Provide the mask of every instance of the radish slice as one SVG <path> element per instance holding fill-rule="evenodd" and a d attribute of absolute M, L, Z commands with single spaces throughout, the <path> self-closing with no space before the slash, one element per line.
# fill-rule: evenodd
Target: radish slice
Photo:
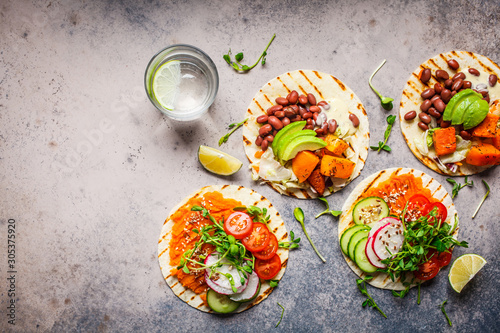
<path fill-rule="evenodd" d="M 386 265 L 382 263 L 373 250 L 372 245 L 374 239 L 373 235 L 372 237 L 369 237 L 365 247 L 365 253 L 368 260 L 374 267 L 381 268 L 381 269 L 386 268 Z"/>
<path fill-rule="evenodd" d="M 231 294 L 229 298 L 234 301 L 239 302 L 246 302 L 251 300 L 256 296 L 260 289 L 260 280 L 258 276 L 255 272 L 256 271 L 252 271 L 252 273 L 248 279 L 248 283 L 247 286 L 244 291 L 232 295 Z"/>
<path fill-rule="evenodd" d="M 372 247 L 373 251 L 377 257 L 381 260 L 387 259 L 398 252 L 401 248 L 403 244 L 404 238 L 404 229 L 403 225 L 400 220 L 393 218 L 384 218 L 388 223 L 378 230 L 373 236 Z"/>
<path fill-rule="evenodd" d="M 231 295 L 235 293 L 230 289 L 221 287 L 215 283 L 215 282 L 210 279 L 209 280 L 209 276 L 206 272 L 205 275 L 205 280 L 208 286 L 212 289 L 219 294 L 227 295 Z"/>
<path fill-rule="evenodd" d="M 219 262 L 223 265 L 216 268 L 216 270 L 213 274 L 211 269 L 207 268 L 205 271 L 205 276 L 206 280 L 209 280 L 218 286 L 222 288 L 222 294 L 228 295 L 229 294 L 224 292 L 230 291 L 229 295 L 233 293 L 230 281 L 224 274 L 230 274 L 232 278 L 234 283 L 234 287 L 237 288 L 237 293 L 242 292 L 246 287 L 248 283 L 248 275 L 245 273 L 241 273 L 234 267 L 231 264 L 228 260 L 224 258 Z M 217 252 L 213 252 L 204 261 L 205 265 L 210 266 L 216 263 L 219 259 L 220 254 Z M 242 274 L 245 280 L 242 285 L 241 280 Z M 212 288 L 213 290 L 217 292 L 216 288 Z"/>

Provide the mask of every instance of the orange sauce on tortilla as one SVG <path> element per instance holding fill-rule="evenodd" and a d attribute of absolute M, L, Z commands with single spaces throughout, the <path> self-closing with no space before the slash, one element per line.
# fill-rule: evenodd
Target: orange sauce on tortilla
<path fill-rule="evenodd" d="M 220 192 L 208 192 L 201 196 L 192 198 L 174 213 L 171 218 L 174 223 L 171 231 L 172 237 L 169 244 L 170 265 L 176 267 L 179 265 L 182 255 L 188 250 L 194 248 L 195 244 L 201 236 L 191 230 L 196 229 L 200 230 L 204 226 L 213 224 L 209 219 L 202 216 L 202 212 L 197 212 L 191 211 L 191 207 L 195 205 L 204 206 L 217 221 L 227 218 L 233 211 L 233 207 L 242 206 L 241 202 L 233 199 L 225 199 Z M 193 271 L 188 274 L 174 268 L 171 273 L 177 277 L 180 283 L 185 287 L 190 289 L 198 294 L 205 292 L 208 287 L 205 281 L 204 274 L 204 270 Z M 213 246 L 204 244 L 199 252 L 192 255 L 196 260 L 196 255 L 202 254 L 206 255 L 210 253 L 214 250 Z M 188 264 L 189 267 L 195 268 L 199 265 L 193 264 Z"/>
<path fill-rule="evenodd" d="M 391 213 L 398 215 L 401 213 L 405 206 L 407 201 L 415 194 L 421 194 L 428 198 L 432 203 L 433 201 L 431 191 L 427 188 L 423 187 L 421 178 L 417 178 L 411 174 L 401 174 L 403 175 L 392 176 L 387 180 L 382 182 L 375 187 L 369 189 L 364 193 L 363 197 L 376 196 L 382 198 L 388 205 Z"/>

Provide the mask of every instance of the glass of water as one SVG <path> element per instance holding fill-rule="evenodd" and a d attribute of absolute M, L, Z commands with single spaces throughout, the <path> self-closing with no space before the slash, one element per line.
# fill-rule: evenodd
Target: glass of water
<path fill-rule="evenodd" d="M 167 47 L 159 52 L 150 60 L 145 73 L 145 86 L 148 97 L 156 108 L 171 118 L 183 121 L 196 119 L 205 113 L 213 102 L 218 90 L 219 80 L 216 66 L 207 54 L 194 46 L 182 44 L 175 44 Z"/>

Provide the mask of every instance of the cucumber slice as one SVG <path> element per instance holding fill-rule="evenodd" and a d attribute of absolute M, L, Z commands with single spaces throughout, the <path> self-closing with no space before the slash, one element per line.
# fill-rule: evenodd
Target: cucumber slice
<path fill-rule="evenodd" d="M 373 273 L 377 271 L 377 267 L 373 266 L 369 261 L 366 255 L 366 251 L 365 250 L 368 239 L 369 238 L 365 237 L 360 240 L 357 243 L 354 250 L 354 260 L 358 267 L 363 271 L 367 273 Z"/>
<path fill-rule="evenodd" d="M 380 197 L 372 196 L 361 200 L 356 204 L 353 210 L 353 219 L 355 224 L 362 225 L 371 225 L 376 222 L 388 216 L 390 211 L 388 206 L 386 202 Z"/>
<path fill-rule="evenodd" d="M 369 230 L 360 230 L 356 232 L 351 236 L 351 237 L 348 244 L 348 253 L 350 258 L 354 261 L 354 253 L 355 247 L 360 240 L 366 237 L 367 239 L 369 232 Z"/>
<path fill-rule="evenodd" d="M 360 230 L 369 230 L 371 229 L 367 226 L 361 225 L 354 225 L 344 231 L 340 239 L 340 245 L 343 253 L 348 256 L 348 244 L 351 237 L 354 233 Z"/>
<path fill-rule="evenodd" d="M 234 311 L 239 307 L 240 303 L 235 302 L 229 299 L 229 297 L 225 295 L 219 294 L 210 288 L 207 292 L 207 302 L 210 308 L 214 311 L 220 313 L 230 313 Z"/>

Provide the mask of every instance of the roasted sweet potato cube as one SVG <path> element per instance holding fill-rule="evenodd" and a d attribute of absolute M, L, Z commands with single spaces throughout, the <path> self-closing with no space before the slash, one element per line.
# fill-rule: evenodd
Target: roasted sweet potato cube
<path fill-rule="evenodd" d="M 346 142 L 340 139 L 336 139 L 333 143 L 327 145 L 325 148 L 331 152 L 334 156 L 336 156 L 340 157 L 349 146 Z"/>
<path fill-rule="evenodd" d="M 434 147 L 437 155 L 440 156 L 449 154 L 455 152 L 456 148 L 456 144 L 455 129 L 454 127 L 448 127 L 446 128 L 439 128 L 434 131 L 433 136 Z"/>
<path fill-rule="evenodd" d="M 320 171 L 322 175 L 332 177 L 345 179 L 349 178 L 353 171 L 355 166 L 355 163 L 345 158 L 338 157 L 334 156 L 326 155 L 321 159 Z"/>
<path fill-rule="evenodd" d="M 320 169 L 315 169 L 307 179 L 309 183 L 318 193 L 318 194 L 323 195 L 325 188 L 325 183 L 324 176 L 320 173 Z"/>
<path fill-rule="evenodd" d="M 479 137 L 488 138 L 492 138 L 496 137 L 498 120 L 500 119 L 500 117 L 494 114 L 490 113 L 488 113 L 486 117 L 480 124 L 473 128 L 472 132 L 472 136 Z"/>

